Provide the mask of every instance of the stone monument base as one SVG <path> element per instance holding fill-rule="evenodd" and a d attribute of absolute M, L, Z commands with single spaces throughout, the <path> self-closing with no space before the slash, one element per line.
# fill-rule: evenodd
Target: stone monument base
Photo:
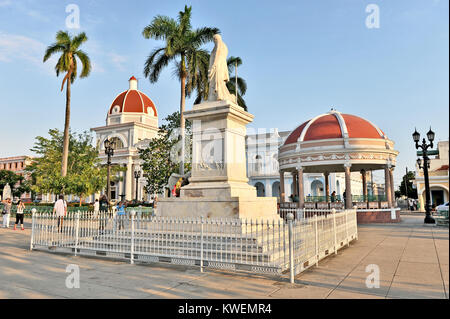
<path fill-rule="evenodd" d="M 223 198 L 201 197 L 181 197 L 177 198 L 163 198 L 158 201 L 157 210 L 157 216 L 166 217 L 190 217 L 219 218 L 231 218 L 267 220 L 279 220 L 279 216 L 277 213 L 277 199 L 274 197 L 237 197 Z"/>

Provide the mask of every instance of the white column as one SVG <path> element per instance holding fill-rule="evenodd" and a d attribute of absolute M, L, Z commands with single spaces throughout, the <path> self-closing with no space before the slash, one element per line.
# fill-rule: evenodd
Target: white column
<path fill-rule="evenodd" d="M 389 207 L 393 207 L 391 191 L 392 190 L 391 186 L 390 177 L 390 165 L 386 165 L 384 169 L 385 173 L 385 193 L 386 199 L 388 202 Z"/>
<path fill-rule="evenodd" d="M 126 186 L 125 193 L 125 199 L 128 201 L 132 200 L 132 183 L 133 175 L 132 166 L 132 162 L 129 162 L 127 165 L 126 178 L 126 183 L 125 188 Z"/>

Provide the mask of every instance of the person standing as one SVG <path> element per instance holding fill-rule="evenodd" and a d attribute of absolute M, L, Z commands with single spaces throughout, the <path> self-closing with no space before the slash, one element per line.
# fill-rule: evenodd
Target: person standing
<path fill-rule="evenodd" d="M 122 201 L 120 201 L 117 205 L 117 211 L 118 225 L 118 229 L 120 230 L 124 228 L 125 211 L 125 203 Z"/>
<path fill-rule="evenodd" d="M 67 212 L 67 204 L 65 200 L 64 199 L 64 195 L 59 195 L 59 199 L 55 202 L 53 210 L 53 214 L 56 214 L 57 219 L 57 223 L 58 231 L 61 232 L 62 230 L 63 219 Z"/>
<path fill-rule="evenodd" d="M 334 190 L 331 195 L 331 202 L 335 202 L 336 200 L 336 193 Z"/>
<path fill-rule="evenodd" d="M 23 200 L 19 200 L 18 205 L 17 203 L 16 219 L 14 227 L 14 230 L 18 229 L 17 228 L 18 223 L 20 222 L 21 228 L 21 230 L 24 230 L 24 224 L 23 226 L 25 204 L 21 201 Z"/>
<path fill-rule="evenodd" d="M 4 204 L 3 212 L 2 210 L 3 222 L 3 227 L 5 228 L 9 228 L 10 218 L 10 216 L 12 204 L 11 198 L 8 198 L 5 200 L 1 202 Z"/>

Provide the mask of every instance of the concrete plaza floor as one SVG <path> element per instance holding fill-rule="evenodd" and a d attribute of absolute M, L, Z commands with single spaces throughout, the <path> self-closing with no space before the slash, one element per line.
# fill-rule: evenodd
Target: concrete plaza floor
<path fill-rule="evenodd" d="M 404 215 L 400 224 L 359 225 L 359 239 L 346 248 L 320 262 L 318 267 L 313 267 L 296 277 L 296 285 L 289 284 L 287 276 L 281 277 L 254 275 L 207 270 L 202 274 L 198 268 L 163 264 L 132 265 L 122 262 L 29 250 L 30 230 L 0 229 L 0 298 L 227 298 L 435 298 L 449 298 L 449 229 L 440 227 L 427 227 L 423 225 L 423 216 Z M 65 284 L 68 274 L 65 268 L 70 264 L 77 264 L 80 269 L 80 288 L 67 289 Z M 369 274 L 365 268 L 372 264 L 378 265 L 380 272 L 380 288 L 366 288 L 366 279 Z"/>

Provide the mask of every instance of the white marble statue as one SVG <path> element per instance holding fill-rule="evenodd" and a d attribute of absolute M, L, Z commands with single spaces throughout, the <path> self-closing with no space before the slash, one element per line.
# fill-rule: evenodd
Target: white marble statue
<path fill-rule="evenodd" d="M 9 184 L 6 184 L 3 189 L 2 200 L 6 200 L 7 198 L 11 198 L 11 188 Z"/>
<path fill-rule="evenodd" d="M 235 102 L 235 95 L 229 93 L 226 83 L 229 81 L 229 76 L 227 63 L 227 59 L 228 51 L 227 47 L 219 34 L 214 34 L 214 40 L 215 46 L 211 53 L 210 58 L 208 76 L 209 86 L 209 90 L 208 101 L 228 100 L 229 101 Z"/>

